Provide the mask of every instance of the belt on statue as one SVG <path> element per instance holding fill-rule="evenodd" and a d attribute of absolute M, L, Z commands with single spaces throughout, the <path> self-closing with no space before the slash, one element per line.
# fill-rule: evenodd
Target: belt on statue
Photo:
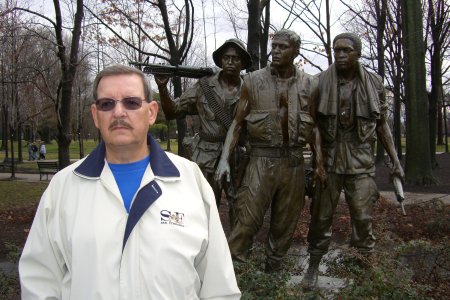
<path fill-rule="evenodd" d="M 266 157 L 273 158 L 288 157 L 291 153 L 295 152 L 297 154 L 302 154 L 303 148 L 301 147 L 252 147 L 250 153 L 251 156 Z"/>

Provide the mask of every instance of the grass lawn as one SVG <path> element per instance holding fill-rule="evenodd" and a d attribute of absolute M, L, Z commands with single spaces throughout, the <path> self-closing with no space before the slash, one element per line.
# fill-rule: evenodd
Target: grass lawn
<path fill-rule="evenodd" d="M 42 193 L 48 185 L 48 182 L 34 182 L 12 181 L 0 181 L 0 194 L 2 195 L 2 199 L 0 202 L 0 211 L 7 209 L 16 208 L 28 207 L 37 203 L 41 197 Z"/>

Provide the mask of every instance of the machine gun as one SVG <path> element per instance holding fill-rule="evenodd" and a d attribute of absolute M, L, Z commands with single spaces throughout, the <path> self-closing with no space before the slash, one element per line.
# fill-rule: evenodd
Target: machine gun
<path fill-rule="evenodd" d="M 173 77 L 177 76 L 180 77 L 195 78 L 199 78 L 210 75 L 214 74 L 214 69 L 205 67 L 200 68 L 185 66 L 180 65 L 176 66 L 157 64 L 152 64 L 144 62 L 135 62 L 131 61 L 130 64 L 140 69 L 147 74 L 159 75 L 163 75 Z"/>

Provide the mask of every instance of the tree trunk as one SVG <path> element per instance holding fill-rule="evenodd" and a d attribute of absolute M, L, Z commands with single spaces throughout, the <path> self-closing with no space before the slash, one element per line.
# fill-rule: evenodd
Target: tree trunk
<path fill-rule="evenodd" d="M 331 1 L 327 0 L 325 1 L 326 9 L 325 8 L 326 16 L 326 41 L 325 50 L 327 55 L 328 63 L 329 66 L 332 65 L 333 61 L 332 47 L 331 44 L 332 43 L 331 36 L 331 30 L 330 11 L 330 2 Z"/>
<path fill-rule="evenodd" d="M 186 118 L 178 118 L 176 119 L 177 129 L 178 151 L 178 155 L 184 157 L 185 155 L 183 145 L 183 140 L 185 136 L 187 128 L 186 122 Z M 174 77 L 172 82 L 173 84 L 174 90 L 174 94 L 175 98 L 176 98 L 180 97 L 182 93 L 182 89 L 181 78 L 179 77 Z"/>
<path fill-rule="evenodd" d="M 268 56 L 268 41 L 269 37 L 270 21 L 270 1 L 266 4 L 265 9 L 264 25 L 262 28 L 260 43 L 260 67 L 263 68 L 267 66 Z"/>
<path fill-rule="evenodd" d="M 426 89 L 425 49 L 423 39 L 423 23 L 416 20 L 422 20 L 422 8 L 420 0 L 401 0 L 403 16 L 402 27 L 404 31 L 403 35 L 404 39 L 405 75 L 406 109 L 406 123 L 407 127 L 406 146 L 406 166 L 405 170 L 406 182 L 410 184 L 426 185 L 437 182 L 432 173 L 430 154 L 429 131 L 429 121 L 428 114 L 423 112 L 428 112 L 428 105 Z"/>
<path fill-rule="evenodd" d="M 69 147 L 72 139 L 71 128 L 72 115 L 71 113 L 72 91 L 75 76 L 78 63 L 78 57 L 79 43 L 81 35 L 81 26 L 84 15 L 83 6 L 83 0 L 76 0 L 76 11 L 74 19 L 70 49 L 69 60 L 67 60 L 63 35 L 62 32 L 62 19 L 59 1 L 54 0 L 55 13 L 57 25 L 55 29 L 58 43 L 58 53 L 57 53 L 61 66 L 61 78 L 59 104 L 55 106 L 56 112 L 58 117 L 57 120 L 58 135 L 57 133 L 58 153 L 58 158 L 60 167 L 63 168 L 70 165 L 70 154 Z"/>
<path fill-rule="evenodd" d="M 377 74 L 381 76 L 384 81 L 385 73 L 385 61 L 384 52 L 385 48 L 384 43 L 384 34 L 386 26 L 386 20 L 387 0 L 383 0 L 379 1 L 375 1 L 375 11 L 377 18 L 378 22 L 376 39 L 377 47 L 377 62 L 378 66 L 377 70 Z M 377 144 L 376 164 L 384 163 L 384 158 L 385 150 L 380 141 L 378 139 Z"/>
<path fill-rule="evenodd" d="M 430 121 L 429 125 L 430 139 L 430 151 L 432 168 L 437 167 L 436 154 L 436 144 L 443 144 L 442 137 L 442 121 L 442 116 L 440 113 L 440 106 L 442 103 L 442 58 L 441 54 L 442 50 L 442 44 L 441 39 L 444 34 L 442 23 L 446 21 L 440 19 L 447 15 L 442 11 L 443 3 L 438 3 L 439 1 L 428 0 L 428 25 L 430 29 L 432 44 L 429 51 L 430 55 L 431 91 L 429 97 L 429 111 Z M 437 133 L 440 130 L 440 140 L 436 141 Z"/>
<path fill-rule="evenodd" d="M 400 85 L 399 83 L 395 84 L 394 82 L 394 121 L 393 132 L 394 144 L 397 152 L 397 156 L 401 162 L 402 156 L 402 151 L 403 151 L 401 143 L 402 132 L 401 115 L 401 108 L 400 89 Z"/>
<path fill-rule="evenodd" d="M 253 64 L 248 70 L 249 72 L 257 70 L 261 67 L 259 66 L 260 60 L 260 48 L 259 50 L 261 29 L 260 22 L 260 0 L 249 0 L 247 5 L 248 9 L 248 30 L 247 45 L 247 49 L 251 56 Z"/>

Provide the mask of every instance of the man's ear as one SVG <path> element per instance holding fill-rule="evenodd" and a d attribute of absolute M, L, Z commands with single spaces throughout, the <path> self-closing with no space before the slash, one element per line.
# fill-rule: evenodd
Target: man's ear
<path fill-rule="evenodd" d="M 97 108 L 95 104 L 92 104 L 90 108 L 91 108 L 91 112 L 95 126 L 97 127 L 95 128 L 99 128 L 98 124 L 97 113 Z"/>
<path fill-rule="evenodd" d="M 149 117 L 149 125 L 153 125 L 156 122 L 158 110 L 159 109 L 158 104 L 156 101 L 152 100 L 152 101 L 148 103 Z"/>

